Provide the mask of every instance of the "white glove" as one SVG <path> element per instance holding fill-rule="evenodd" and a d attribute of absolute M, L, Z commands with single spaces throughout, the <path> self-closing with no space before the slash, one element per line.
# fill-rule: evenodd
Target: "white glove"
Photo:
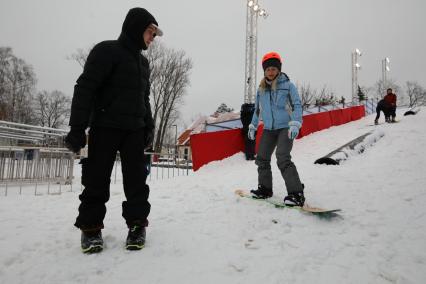
<path fill-rule="evenodd" d="M 252 124 L 250 124 L 249 127 L 248 134 L 248 138 L 251 140 L 255 140 L 255 135 L 256 129 L 254 125 Z"/>
<path fill-rule="evenodd" d="M 298 136 L 300 127 L 301 127 L 301 123 L 297 121 L 291 121 L 289 122 L 289 126 L 288 135 L 289 139 L 293 140 L 294 139 Z"/>

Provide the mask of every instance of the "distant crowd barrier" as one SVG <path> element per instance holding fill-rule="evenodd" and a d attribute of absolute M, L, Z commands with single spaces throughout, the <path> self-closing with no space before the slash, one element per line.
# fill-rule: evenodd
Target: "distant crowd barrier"
<path fill-rule="evenodd" d="M 212 161 L 221 160 L 244 150 L 244 139 L 241 128 L 223 131 L 194 134 L 190 136 L 190 141 L 192 152 L 193 170 L 195 171 L 204 165 Z M 303 125 L 297 138 L 300 138 L 321 130 L 340 125 L 360 119 L 365 116 L 365 107 L 362 105 L 341 109 L 331 110 L 329 111 L 303 115 Z M 256 140 L 256 151 L 263 132 L 263 124 L 259 124 Z"/>

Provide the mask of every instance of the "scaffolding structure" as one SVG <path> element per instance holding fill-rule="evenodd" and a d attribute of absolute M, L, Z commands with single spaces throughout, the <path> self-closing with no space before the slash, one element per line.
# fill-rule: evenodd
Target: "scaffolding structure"
<path fill-rule="evenodd" d="M 246 30 L 246 38 L 245 61 L 245 78 L 244 99 L 244 103 L 250 104 L 254 103 L 256 91 L 257 73 L 257 22 L 258 16 L 267 17 L 268 15 L 265 10 L 261 8 L 258 4 L 258 0 L 248 0 L 247 3 Z"/>

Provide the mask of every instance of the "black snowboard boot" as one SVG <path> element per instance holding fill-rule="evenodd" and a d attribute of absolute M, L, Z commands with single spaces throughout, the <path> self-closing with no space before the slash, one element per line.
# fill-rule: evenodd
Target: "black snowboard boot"
<path fill-rule="evenodd" d="M 273 196 L 273 192 L 272 189 L 267 188 L 261 185 L 258 185 L 258 189 L 257 190 L 253 190 L 249 191 L 252 193 L 253 198 L 262 199 L 264 199 L 269 198 Z"/>
<path fill-rule="evenodd" d="M 304 191 L 296 193 L 291 193 L 287 196 L 284 199 L 284 204 L 287 206 L 298 206 L 303 207 L 305 200 L 305 198 L 303 192 Z"/>
<path fill-rule="evenodd" d="M 129 227 L 128 237 L 127 235 L 126 244 L 126 249 L 129 250 L 140 250 L 144 247 L 145 243 L 146 235 L 146 231 L 145 226 L 137 224 L 134 224 Z"/>
<path fill-rule="evenodd" d="M 376 124 L 374 125 L 378 125 L 378 119 L 375 119 L 374 123 Z"/>
<path fill-rule="evenodd" d="M 90 231 L 82 231 L 81 236 L 81 248 L 83 253 L 87 253 L 88 254 L 101 252 L 103 249 L 103 242 L 101 230 L 92 230 Z"/>

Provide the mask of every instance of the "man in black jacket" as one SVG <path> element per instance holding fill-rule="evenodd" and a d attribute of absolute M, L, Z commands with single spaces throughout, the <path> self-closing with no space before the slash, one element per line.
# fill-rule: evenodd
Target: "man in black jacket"
<path fill-rule="evenodd" d="M 126 200 L 122 204 L 122 214 L 129 228 L 126 244 L 128 250 L 138 250 L 144 247 L 145 240 L 145 228 L 148 224 L 147 217 L 150 211 L 149 194 L 149 186 L 145 183 L 148 174 L 144 160 L 144 150 L 152 145 L 153 139 L 154 127 L 149 98 L 150 87 L 149 80 L 149 65 L 147 59 L 141 54 L 141 50 L 146 50 L 156 36 L 163 35 L 155 18 L 144 8 L 132 8 L 127 14 L 118 40 L 104 41 L 96 44 L 89 54 L 82 73 L 76 83 L 72 102 L 70 122 L 71 129 L 65 140 L 67 147 L 77 154 L 86 144 L 86 128 L 90 126 L 88 145 L 88 157 L 82 160 L 82 183 L 85 187 L 79 198 L 81 202 L 75 224 L 82 232 L 81 243 L 83 252 L 88 253 L 99 252 L 104 248 L 101 231 L 106 211 L 105 203 L 109 200 L 110 178 L 117 152 L 119 151 L 122 165 L 123 183 Z"/>

